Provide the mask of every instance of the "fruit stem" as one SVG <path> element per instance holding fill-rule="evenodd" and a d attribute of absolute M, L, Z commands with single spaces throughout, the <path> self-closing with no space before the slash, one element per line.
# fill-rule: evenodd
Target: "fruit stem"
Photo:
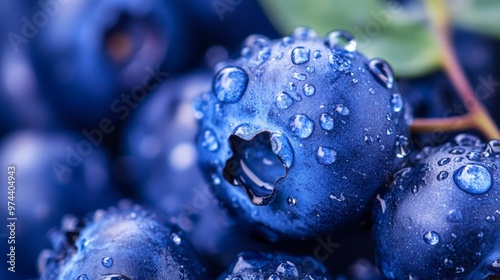
<path fill-rule="evenodd" d="M 473 89 L 468 81 L 464 72 L 459 63 L 449 35 L 450 17 L 446 5 L 445 0 L 426 0 L 426 5 L 431 23 L 433 27 L 435 37 L 440 48 L 441 54 L 441 63 L 445 72 L 451 81 L 468 112 L 465 116 L 441 119 L 415 119 L 411 127 L 412 131 L 419 132 L 429 132 L 438 129 L 444 129 L 448 131 L 460 130 L 470 128 L 474 128 L 478 130 L 489 139 L 500 139 L 500 132 L 493 120 L 484 106 L 476 97 Z"/>

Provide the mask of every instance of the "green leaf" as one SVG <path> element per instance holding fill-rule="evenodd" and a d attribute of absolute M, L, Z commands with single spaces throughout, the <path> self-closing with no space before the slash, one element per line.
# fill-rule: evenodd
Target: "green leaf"
<path fill-rule="evenodd" d="M 488 35 L 500 38 L 500 0 L 452 0 L 447 4 L 451 8 L 452 20 L 459 26 Z"/>
<path fill-rule="evenodd" d="M 393 68 L 397 76 L 402 77 L 420 76 L 440 66 L 439 50 L 435 42 L 431 31 L 426 22 L 424 11 L 418 8 L 406 9 L 396 3 L 389 3 L 373 0 L 286 0 L 261 0 L 262 5 L 274 24 L 282 34 L 290 34 L 296 27 L 305 26 L 312 28 L 320 35 L 324 36 L 332 30 L 343 29 L 352 33 L 358 42 L 358 49 L 370 58 L 379 57 L 389 62 Z"/>

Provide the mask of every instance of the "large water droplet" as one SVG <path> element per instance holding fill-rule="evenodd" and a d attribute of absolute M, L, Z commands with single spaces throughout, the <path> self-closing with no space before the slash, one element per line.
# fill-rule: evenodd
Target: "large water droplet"
<path fill-rule="evenodd" d="M 102 266 L 107 267 L 105 268 L 110 268 L 113 264 L 113 259 L 110 257 L 104 257 L 101 261 Z"/>
<path fill-rule="evenodd" d="M 344 72 L 350 69 L 352 65 L 352 62 L 350 57 L 344 54 L 343 54 L 336 51 L 334 52 L 329 54 L 329 63 L 331 64 L 334 71 Z"/>
<path fill-rule="evenodd" d="M 402 96 L 398 93 L 394 93 L 393 95 L 392 93 L 391 99 L 390 101 L 392 110 L 397 113 L 401 111 L 403 107 L 403 101 Z"/>
<path fill-rule="evenodd" d="M 247 87 L 248 81 L 248 76 L 246 72 L 240 68 L 236 67 L 226 67 L 219 71 L 214 80 L 213 85 L 213 91 L 219 101 L 229 103 L 234 103 L 238 101 L 243 95 Z"/>
<path fill-rule="evenodd" d="M 276 95 L 276 103 L 278 108 L 281 109 L 288 109 L 294 102 L 293 98 L 287 93 L 285 92 L 281 92 Z"/>
<path fill-rule="evenodd" d="M 342 104 L 338 104 L 337 106 L 336 104 L 335 110 L 340 114 L 344 116 L 346 116 L 350 114 L 350 112 L 349 108 Z"/>
<path fill-rule="evenodd" d="M 320 117 L 320 126 L 325 130 L 329 131 L 333 129 L 334 125 L 334 120 L 332 116 L 327 113 L 322 113 Z"/>
<path fill-rule="evenodd" d="M 456 209 L 453 209 L 448 212 L 447 220 L 451 222 L 461 222 L 463 219 L 463 215 L 461 211 Z"/>
<path fill-rule="evenodd" d="M 289 126 L 292 132 L 296 137 L 303 138 L 307 138 L 311 135 L 314 130 L 314 124 L 312 120 L 305 115 L 301 114 L 298 114 L 291 118 L 289 122 Z"/>
<path fill-rule="evenodd" d="M 286 169 L 279 157 L 273 151 L 271 140 L 271 135 L 268 131 L 257 134 L 252 140 L 247 141 L 235 135 L 231 135 L 230 140 L 233 156 L 229 159 L 226 162 L 223 174 L 225 179 L 232 184 L 236 186 L 241 186 L 244 188 L 252 202 L 257 205 L 266 205 L 272 199 L 274 192 L 274 185 L 276 181 L 286 175 Z"/>
<path fill-rule="evenodd" d="M 481 194 L 487 192 L 490 188 L 492 184 L 492 177 L 490 172 L 484 166 L 473 164 L 468 164 L 461 167 L 455 171 L 453 178 L 456 185 L 462 190 L 471 194 Z"/>
<path fill-rule="evenodd" d="M 304 84 L 303 88 L 303 92 L 305 96 L 309 97 L 315 94 L 316 89 L 315 89 L 314 85 L 310 84 Z"/>
<path fill-rule="evenodd" d="M 219 144 L 216 138 L 215 134 L 212 130 L 208 129 L 203 132 L 203 137 L 202 146 L 209 151 L 214 152 L 212 151 L 216 151 L 219 147 Z"/>
<path fill-rule="evenodd" d="M 297 48 L 293 49 L 291 56 L 292 63 L 298 65 L 308 62 L 310 59 L 310 50 L 306 48 L 302 47 L 295 47 Z"/>
<path fill-rule="evenodd" d="M 346 50 L 350 52 L 352 52 L 356 51 L 357 43 L 353 36 L 349 32 L 342 30 L 338 30 L 336 31 L 331 32 L 327 35 L 326 44 L 327 44 L 329 48 L 334 49 L 334 48 L 339 47 Z"/>
<path fill-rule="evenodd" d="M 392 70 L 389 64 L 383 60 L 381 59 L 372 59 L 369 63 L 369 68 L 372 73 L 386 88 L 390 89 L 393 87 L 394 83 L 394 75 Z"/>
<path fill-rule="evenodd" d="M 500 152 L 500 140 L 490 140 L 487 144 L 485 151 L 486 153 L 491 154 L 499 154 Z"/>
<path fill-rule="evenodd" d="M 402 158 L 408 155 L 411 151 L 411 143 L 408 137 L 400 135 L 396 139 L 396 155 L 398 158 Z"/>
<path fill-rule="evenodd" d="M 290 168 L 293 162 L 294 156 L 294 152 L 290 143 L 287 137 L 280 132 L 274 132 L 271 136 L 271 143 L 273 152 L 280 158 L 284 165 L 288 168 Z"/>
<path fill-rule="evenodd" d="M 278 275 L 278 276 L 282 277 L 286 279 L 295 279 L 299 277 L 299 274 L 295 265 L 295 264 L 289 261 L 287 261 L 282 263 L 277 267 L 276 271 Z"/>
<path fill-rule="evenodd" d="M 429 231 L 425 233 L 423 237 L 425 242 L 431 245 L 435 245 L 439 243 L 440 239 L 440 237 L 437 232 L 433 231 Z"/>
<path fill-rule="evenodd" d="M 336 161 L 337 152 L 336 151 L 330 148 L 322 146 L 319 146 L 317 150 L 316 157 L 317 162 L 324 165 L 329 165 Z"/>

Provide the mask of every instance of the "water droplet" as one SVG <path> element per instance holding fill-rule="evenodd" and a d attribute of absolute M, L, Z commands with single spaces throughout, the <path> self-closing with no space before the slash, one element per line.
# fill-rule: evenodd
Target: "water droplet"
<path fill-rule="evenodd" d="M 287 203 L 291 206 L 295 206 L 297 203 L 298 202 L 296 198 L 291 196 L 287 198 Z"/>
<path fill-rule="evenodd" d="M 270 275 L 267 279 L 268 280 L 281 280 L 281 278 L 276 274 L 274 273 Z"/>
<path fill-rule="evenodd" d="M 284 52 L 282 52 L 278 53 L 278 55 L 276 57 L 277 60 L 281 60 L 284 56 Z"/>
<path fill-rule="evenodd" d="M 463 215 L 461 211 L 456 209 L 453 209 L 448 212 L 447 220 L 451 222 L 461 222 L 463 219 Z"/>
<path fill-rule="evenodd" d="M 392 70 L 389 64 L 383 60 L 381 59 L 372 59 L 369 63 L 369 68 L 372 73 L 386 88 L 390 89 L 393 87 L 394 83 L 394 75 Z"/>
<path fill-rule="evenodd" d="M 292 63 L 298 65 L 308 62 L 310 59 L 310 50 L 306 48 L 302 47 L 297 47 L 293 49 L 291 56 Z"/>
<path fill-rule="evenodd" d="M 450 154 L 459 155 L 464 153 L 466 151 L 462 148 L 456 148 L 449 151 Z"/>
<path fill-rule="evenodd" d="M 453 178 L 456 185 L 462 190 L 471 194 L 481 194 L 487 192 L 490 188 L 492 184 L 492 177 L 489 171 L 484 166 L 473 164 L 468 164 L 461 167 L 455 171 Z"/>
<path fill-rule="evenodd" d="M 293 35 L 296 39 L 301 40 L 306 40 L 318 37 L 315 31 L 309 28 L 305 27 L 299 27 L 294 30 Z"/>
<path fill-rule="evenodd" d="M 338 104 L 337 106 L 336 104 L 335 110 L 340 114 L 344 116 L 346 116 L 350 114 L 350 110 L 346 106 L 342 104 Z"/>
<path fill-rule="evenodd" d="M 481 154 L 477 152 L 469 152 L 466 154 L 466 158 L 472 161 L 479 161 L 481 158 Z"/>
<path fill-rule="evenodd" d="M 238 101 L 243 95 L 247 87 L 248 81 L 248 76 L 245 71 L 240 68 L 236 67 L 226 67 L 219 71 L 214 80 L 213 85 L 213 90 L 218 100 L 222 102 L 230 103 L 234 103 Z"/>
<path fill-rule="evenodd" d="M 279 157 L 273 151 L 270 133 L 266 131 L 258 134 L 248 141 L 243 139 L 236 135 L 231 135 L 229 139 L 233 153 L 232 157 L 226 161 L 223 174 L 225 179 L 233 185 L 243 187 L 247 193 L 252 202 L 257 205 L 265 205 L 272 200 L 274 193 L 274 186 L 277 180 L 286 175 L 286 169 Z"/>
<path fill-rule="evenodd" d="M 171 238 L 172 240 L 176 245 L 180 245 L 182 240 L 181 239 L 176 233 L 172 233 Z"/>
<path fill-rule="evenodd" d="M 101 261 L 102 266 L 107 267 L 105 268 L 110 268 L 113 264 L 113 259 L 110 257 L 104 257 Z"/>
<path fill-rule="evenodd" d="M 358 80 L 354 78 L 352 80 L 353 85 L 354 84 L 358 83 Z"/>
<path fill-rule="evenodd" d="M 419 186 L 417 185 L 413 185 L 411 189 L 411 191 L 413 194 L 417 194 L 419 190 Z"/>
<path fill-rule="evenodd" d="M 499 154 L 500 152 L 500 140 L 490 140 L 487 144 L 485 151 L 486 153 L 491 154 Z"/>
<path fill-rule="evenodd" d="M 247 47 L 245 47 L 241 49 L 240 54 L 243 57 L 248 59 L 249 58 L 252 56 L 252 52 L 251 48 Z"/>
<path fill-rule="evenodd" d="M 320 117 L 320 125 L 323 129 L 328 131 L 333 129 L 334 125 L 334 120 L 332 116 L 327 113 L 322 113 Z"/>
<path fill-rule="evenodd" d="M 302 81 L 306 80 L 307 78 L 308 77 L 304 74 L 297 72 L 296 72 L 292 74 L 292 77 L 297 80 Z"/>
<path fill-rule="evenodd" d="M 267 47 L 262 48 L 257 54 L 257 56 L 255 62 L 257 66 L 258 66 L 262 65 L 265 61 L 269 60 L 268 59 L 271 55 L 271 49 Z"/>
<path fill-rule="evenodd" d="M 397 113 L 401 111 L 403 108 L 403 101 L 402 97 L 399 93 L 395 93 L 393 94 L 392 94 L 390 102 L 391 104 L 392 110 Z"/>
<path fill-rule="evenodd" d="M 344 54 L 342 54 L 338 52 L 334 52 L 330 54 L 329 55 L 329 62 L 332 66 L 333 70 L 336 71 L 343 72 L 348 70 L 351 68 L 352 64 L 351 58 Z"/>
<path fill-rule="evenodd" d="M 448 176 L 449 175 L 447 171 L 441 171 L 437 176 L 437 180 L 440 181 L 445 180 Z"/>
<path fill-rule="evenodd" d="M 314 73 L 315 71 L 315 67 L 313 66 L 307 66 L 306 69 L 307 72 L 310 73 Z"/>
<path fill-rule="evenodd" d="M 276 271 L 278 275 L 278 276 L 282 277 L 286 279 L 295 279 L 299 277 L 299 274 L 295 265 L 295 264 L 289 261 L 287 261 L 282 263 L 277 267 Z"/>
<path fill-rule="evenodd" d="M 280 158 L 284 165 L 288 168 L 290 168 L 293 162 L 294 156 L 294 152 L 289 141 L 287 137 L 280 132 L 274 132 L 271 136 L 271 143 L 273 152 Z"/>
<path fill-rule="evenodd" d="M 77 280 L 89 280 L 89 279 L 86 274 L 83 274 L 79 276 L 78 275 Z"/>
<path fill-rule="evenodd" d="M 293 83 L 289 83 L 289 90 L 295 92 L 297 90 L 297 86 Z"/>
<path fill-rule="evenodd" d="M 490 215 L 486 217 L 486 221 L 490 222 L 491 223 L 495 222 L 496 220 L 495 216 L 491 215 Z"/>
<path fill-rule="evenodd" d="M 318 50 L 317 50 L 313 52 L 313 57 L 316 59 L 320 58 L 322 56 L 320 51 Z"/>
<path fill-rule="evenodd" d="M 400 135 L 396 139 L 396 154 L 398 158 L 403 158 L 407 156 L 411 151 L 411 143 L 408 137 Z"/>
<path fill-rule="evenodd" d="M 438 163 L 439 166 L 443 166 L 448 164 L 452 161 L 451 160 L 450 158 L 443 158 L 439 160 Z"/>
<path fill-rule="evenodd" d="M 365 135 L 364 137 L 364 141 L 368 144 L 372 143 L 373 141 L 373 137 L 369 135 Z"/>
<path fill-rule="evenodd" d="M 374 94 L 375 92 L 373 88 L 369 88 L 369 90 L 368 90 L 370 94 Z"/>
<path fill-rule="evenodd" d="M 317 162 L 324 165 L 329 165 L 336 161 L 337 152 L 336 151 L 332 149 L 327 147 L 319 146 L 317 150 L 316 157 Z"/>
<path fill-rule="evenodd" d="M 495 261 L 491 264 L 492 266 L 492 267 L 496 268 L 500 268 L 500 259 L 499 259 Z"/>
<path fill-rule="evenodd" d="M 314 130 L 314 124 L 312 120 L 305 115 L 301 114 L 298 114 L 291 118 L 289 122 L 289 126 L 292 132 L 296 137 L 303 138 L 307 138 L 311 135 Z"/>
<path fill-rule="evenodd" d="M 295 42 L 295 38 L 288 36 L 287 36 L 282 39 L 282 45 L 283 47 L 293 44 Z"/>
<path fill-rule="evenodd" d="M 349 32 L 342 30 L 338 30 L 336 31 L 330 32 L 327 36 L 326 42 L 329 48 L 333 49 L 337 47 L 339 47 L 346 50 L 350 52 L 352 52 L 356 51 L 357 43 L 353 36 Z"/>
<path fill-rule="evenodd" d="M 462 157 L 455 157 L 454 160 L 454 162 L 462 162 L 464 158 Z"/>
<path fill-rule="evenodd" d="M 459 266 L 455 268 L 455 273 L 458 274 L 463 273 L 465 272 L 465 268 L 461 266 Z"/>
<path fill-rule="evenodd" d="M 393 117 L 392 114 L 393 113 L 387 113 L 386 116 L 387 121 L 391 121 Z"/>
<path fill-rule="evenodd" d="M 475 136 L 467 134 L 460 134 L 454 137 L 454 141 L 457 145 L 466 146 L 473 146 L 477 145 L 481 142 L 479 138 Z"/>
<path fill-rule="evenodd" d="M 446 258 L 445 260 L 444 258 L 444 264 L 446 268 L 451 268 L 455 265 L 454 264 L 452 260 Z"/>
<path fill-rule="evenodd" d="M 293 98 L 287 93 L 285 92 L 281 92 L 276 95 L 276 103 L 278 108 L 281 109 L 288 109 L 294 102 Z"/>
<path fill-rule="evenodd" d="M 425 242 L 431 245 L 435 245 L 440 242 L 440 237 L 437 232 L 433 231 L 429 231 L 425 233 L 423 237 Z"/>
<path fill-rule="evenodd" d="M 120 274 L 108 274 L 106 275 L 100 276 L 99 280 L 130 280 L 132 279 L 128 277 Z"/>
<path fill-rule="evenodd" d="M 304 84 L 303 88 L 303 92 L 305 96 L 309 97 L 315 94 L 315 90 L 316 90 L 314 86 L 315 85 L 309 84 Z"/>
<path fill-rule="evenodd" d="M 209 129 L 204 131 L 203 136 L 202 146 L 209 151 L 214 152 L 212 151 L 216 151 L 219 147 L 219 144 L 216 138 L 215 133 L 211 130 Z"/>
<path fill-rule="evenodd" d="M 388 129 L 387 127 L 386 134 L 389 135 L 393 134 L 393 128 L 389 127 Z"/>

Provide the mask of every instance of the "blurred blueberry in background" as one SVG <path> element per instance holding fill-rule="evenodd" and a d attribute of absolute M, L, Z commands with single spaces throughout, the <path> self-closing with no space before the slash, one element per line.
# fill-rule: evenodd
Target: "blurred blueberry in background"
<path fill-rule="evenodd" d="M 110 186 L 109 175 L 109 159 L 107 155 L 102 149 L 88 145 L 88 141 L 66 134 L 58 132 L 52 133 L 27 130 L 12 133 L 3 138 L 0 145 L 0 161 L 5 171 L 0 173 L 0 179 L 7 184 L 7 166 L 11 165 L 15 166 L 15 217 L 17 218 L 15 230 L 16 234 L 16 276 L 24 279 L 37 276 L 36 261 L 39 253 L 50 245 L 47 234 L 51 228 L 59 225 L 62 217 L 68 214 L 72 214 L 81 216 L 97 208 L 107 206 L 116 202 L 117 194 Z M 2 253 L 0 258 L 3 264 L 7 261 L 7 248 L 6 239 L 1 239 L 0 245 Z M 6 189 L 0 214 L 4 221 L 8 218 Z M 0 273 L 9 272 L 3 266 Z"/>

